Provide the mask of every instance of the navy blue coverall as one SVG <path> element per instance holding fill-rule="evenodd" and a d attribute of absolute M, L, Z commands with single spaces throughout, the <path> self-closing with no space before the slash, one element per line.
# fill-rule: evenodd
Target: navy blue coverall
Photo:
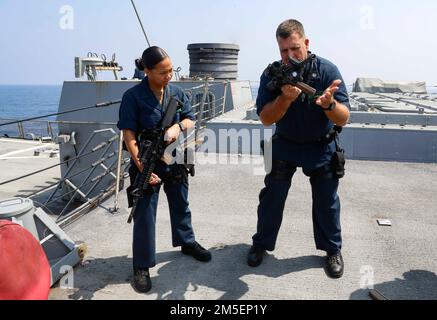
<path fill-rule="evenodd" d="M 178 169 L 178 164 L 168 165 L 159 160 L 154 171 L 162 180 L 169 205 L 171 222 L 173 247 L 177 247 L 194 243 L 195 238 L 191 222 L 191 213 L 188 200 L 188 178 L 183 181 L 174 181 L 172 178 L 174 171 Z M 150 89 L 147 77 L 139 84 L 125 92 L 120 108 L 118 127 L 121 131 L 125 129 L 138 133 L 146 129 L 156 129 L 164 114 L 163 107 Z M 156 264 L 155 234 L 156 216 L 160 185 L 148 188 L 145 197 L 139 200 L 134 220 L 133 241 L 133 267 L 140 269 L 153 268 Z M 175 115 L 174 124 L 186 119 L 195 120 L 191 104 L 186 94 L 179 87 L 169 84 L 165 89 L 164 93 L 163 106 L 167 104 L 171 95 L 182 101 L 183 109 Z M 131 161 L 130 175 L 131 183 L 138 172 L 136 165 Z"/>
<path fill-rule="evenodd" d="M 310 99 L 303 99 L 301 95 L 287 111 L 283 118 L 276 123 L 276 132 L 272 139 L 272 169 L 265 179 L 265 187 L 260 193 L 259 198 L 257 232 L 253 237 L 253 245 L 269 251 L 274 250 L 283 215 L 284 207 L 293 176 L 297 167 L 301 167 L 305 175 L 310 177 L 315 170 L 329 165 L 332 155 L 335 150 L 335 142 L 327 144 L 320 143 L 320 139 L 332 129 L 334 124 L 327 118 L 323 110 Z M 340 220 L 340 200 L 337 194 L 339 179 L 331 172 L 325 172 L 322 176 L 310 179 L 312 190 L 312 213 L 314 237 L 317 249 L 325 251 L 330 255 L 340 252 L 342 247 L 342 242 Z M 308 83 L 321 94 L 337 79 L 343 80 L 337 67 L 329 61 L 320 57 L 316 57 L 315 67 L 310 73 L 315 76 Z M 261 78 L 257 102 L 257 111 L 259 115 L 266 104 L 276 99 L 280 92 L 274 93 L 268 90 L 266 86 L 270 80 L 264 73 Z M 345 85 L 343 81 L 339 89 L 334 95 L 336 100 L 350 108 L 349 101 Z"/>

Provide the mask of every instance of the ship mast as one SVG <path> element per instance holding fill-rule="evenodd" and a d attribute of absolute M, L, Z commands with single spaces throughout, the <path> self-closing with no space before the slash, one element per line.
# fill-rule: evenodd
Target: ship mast
<path fill-rule="evenodd" d="M 149 47 L 151 46 L 146 33 L 144 28 L 140 17 L 136 8 L 135 4 L 133 0 L 131 0 L 131 2 L 135 11 L 137 17 L 141 27 L 144 35 L 146 39 L 147 43 Z"/>

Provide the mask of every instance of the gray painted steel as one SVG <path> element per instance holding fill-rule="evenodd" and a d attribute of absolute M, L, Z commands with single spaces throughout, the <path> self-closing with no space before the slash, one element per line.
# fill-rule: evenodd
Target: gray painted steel
<path fill-rule="evenodd" d="M 362 160 L 394 161 L 405 162 L 432 163 L 437 163 L 437 126 L 420 127 L 418 126 L 408 126 L 402 127 L 398 125 L 377 125 L 351 124 L 344 128 L 340 136 L 341 147 L 345 148 L 347 159 Z M 262 138 L 270 136 L 272 131 L 274 132 L 274 126 L 266 128 L 259 121 L 247 120 L 235 120 L 231 122 L 228 119 L 221 121 L 220 117 L 206 124 L 208 129 L 217 137 L 223 137 L 226 133 L 239 136 L 238 140 L 234 140 L 232 145 L 230 141 L 224 142 L 217 138 L 215 145 L 212 149 L 219 153 L 246 154 L 250 154 L 259 155 L 259 145 Z"/>
<path fill-rule="evenodd" d="M 351 112 L 350 123 L 375 124 L 393 124 L 406 125 L 429 126 L 437 126 L 437 115 L 431 115 L 409 114 L 396 113 L 392 114 L 377 113 L 367 112 Z"/>
<path fill-rule="evenodd" d="M 238 76 L 238 58 L 239 46 L 234 44 L 206 43 L 200 43 L 196 44 L 189 44 L 187 48 L 189 52 L 190 60 L 190 77 L 205 75 L 210 75 L 216 79 L 221 79 L 236 80 Z"/>
<path fill-rule="evenodd" d="M 413 126 L 409 128 L 373 126 L 351 125 L 346 127 L 341 135 L 341 142 L 346 151 L 348 159 L 365 160 L 395 161 L 404 162 L 437 163 L 437 127 L 418 128 Z"/>
<path fill-rule="evenodd" d="M 433 97 L 426 95 L 420 95 L 418 94 L 414 95 L 394 93 L 370 93 L 354 92 L 350 94 L 351 103 L 353 110 L 366 110 L 388 112 L 408 113 L 427 114 L 437 114 L 437 101 L 435 101 Z"/>
<path fill-rule="evenodd" d="M 393 93 L 400 92 L 405 92 L 426 94 L 426 86 L 425 82 L 394 82 L 384 81 L 380 79 L 374 78 L 358 78 L 355 82 L 353 86 L 353 92 L 367 92 L 371 93 L 384 92 L 389 92 Z"/>

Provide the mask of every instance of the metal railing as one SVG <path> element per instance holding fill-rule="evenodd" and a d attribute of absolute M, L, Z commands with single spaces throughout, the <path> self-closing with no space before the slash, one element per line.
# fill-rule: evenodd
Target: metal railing
<path fill-rule="evenodd" d="M 58 131 L 55 125 L 64 124 L 87 125 L 91 125 L 114 126 L 117 124 L 112 122 L 72 121 L 46 120 L 33 120 L 29 121 L 22 121 L 14 123 L 15 124 L 4 125 L 5 127 L 12 126 L 17 127 L 10 130 L 13 134 L 5 134 L 5 137 L 12 138 L 23 139 L 30 138 L 30 140 L 51 141 L 55 141 L 55 139 L 58 135 Z M 5 121 L 16 121 L 16 119 L 6 118 L 0 118 L 0 126 Z M 24 123 L 31 124 L 35 124 L 34 129 L 26 130 Z M 35 134 L 38 130 L 41 134 L 39 135 Z M 42 128 L 45 128 L 43 133 Z"/>
<path fill-rule="evenodd" d="M 225 113 L 226 101 L 228 85 L 228 82 L 222 83 L 213 84 L 209 84 L 208 79 L 205 80 L 205 84 L 195 87 L 195 89 L 203 89 L 201 95 L 200 102 L 192 106 L 195 110 L 196 127 L 196 131 L 204 129 L 206 122 L 212 119 Z M 209 87 L 217 85 L 224 86 L 224 95 L 220 98 L 216 98 L 214 93 L 210 92 Z"/>
<path fill-rule="evenodd" d="M 50 212 L 55 211 L 49 208 L 56 208 L 57 214 L 56 223 L 63 227 L 75 221 L 115 193 L 114 207 L 109 210 L 114 213 L 118 211 L 118 197 L 121 184 L 127 177 L 128 164 L 131 160 L 124 156 L 122 149 L 123 135 L 117 133 L 112 127 L 93 131 L 74 158 L 64 159 L 58 163 L 6 181 L 0 181 L 0 186 L 23 180 L 29 177 L 46 172 L 54 168 L 63 166 L 67 167 L 60 180 L 31 193 L 25 196 L 33 199 L 35 204 L 43 207 Z M 196 125 L 194 140 L 205 126 L 205 122 L 225 112 L 227 88 L 228 83 L 210 84 L 207 79 L 204 84 L 187 89 L 191 92 L 201 91 L 201 101 L 191 106 L 195 109 Z M 29 135 L 36 141 L 36 136 L 32 133 L 26 134 L 23 123 L 44 123 L 47 130 L 47 140 L 55 141 L 58 133 L 53 127 L 54 124 L 97 125 L 115 126 L 115 123 L 107 122 L 89 122 L 45 120 L 40 119 L 62 114 L 80 111 L 93 108 L 99 108 L 113 105 L 122 102 L 120 100 L 102 103 L 92 106 L 79 108 L 74 110 L 21 120 L 3 119 L 4 123 L 0 123 L 0 127 L 17 126 L 18 132 L 18 137 L 24 139 Z M 224 85 L 224 96 L 217 99 L 209 88 L 214 85 Z M 91 195 L 106 176 L 115 181 L 109 184 L 95 195 Z M 79 166 L 80 160 L 90 156 L 94 156 L 98 155 L 96 160 L 86 167 Z M 112 136 L 96 145 L 92 144 L 94 137 L 108 133 Z M 117 149 L 112 145 L 118 140 Z"/>
<path fill-rule="evenodd" d="M 55 116 L 77 112 L 91 109 L 108 107 L 117 104 L 121 103 L 121 100 L 114 101 L 108 101 L 90 106 L 87 106 L 61 112 L 59 112 L 23 119 L 18 120 L 14 119 L 10 120 L 4 119 L 0 119 L 1 123 L 0 122 L 0 127 L 4 127 L 13 125 L 17 125 L 18 130 L 19 134 L 19 138 L 25 139 L 26 136 L 24 130 L 23 123 L 34 123 L 39 121 L 39 119 L 48 118 Z M 47 122 L 47 127 L 48 133 L 53 139 L 53 130 L 50 123 L 62 123 L 62 121 L 49 121 L 45 120 L 44 122 Z M 63 123 L 67 123 L 65 120 Z"/>
<path fill-rule="evenodd" d="M 111 152 L 112 146 L 117 140 L 119 144 L 117 150 L 121 150 L 122 136 L 117 134 L 111 127 L 106 129 L 94 130 L 90 135 L 84 145 L 74 158 L 67 159 L 58 163 L 9 180 L 0 182 L 0 186 L 23 180 L 38 174 L 43 174 L 52 169 L 58 167 L 67 166 L 68 168 L 59 181 L 53 183 L 25 196 L 32 199 L 37 206 L 41 206 L 51 212 L 50 207 L 56 207 L 58 214 L 56 221 L 59 225 L 63 226 L 75 220 L 79 217 L 114 193 L 114 189 L 120 190 L 121 176 L 125 177 L 125 173 L 120 170 L 129 160 L 123 156 L 122 151 Z M 114 126 L 116 123 L 104 122 L 87 122 L 71 121 L 39 120 L 51 116 L 75 112 L 93 108 L 100 108 L 113 105 L 122 102 L 119 100 L 106 102 L 59 113 L 19 120 L 3 119 L 3 123 L 0 123 L 0 127 L 17 126 L 20 138 L 26 138 L 23 123 L 46 123 L 49 140 L 55 140 L 55 131 L 51 125 L 55 124 L 93 125 L 93 124 Z M 94 156 L 98 154 L 97 159 L 86 168 L 78 167 L 79 161 L 90 156 Z M 92 193 L 107 176 L 112 178 L 115 183 L 107 183 L 104 188 L 91 197 Z M 110 138 L 92 145 L 93 138 L 101 134 L 111 134 Z M 78 196 L 81 201 L 81 205 L 70 210 Z M 51 192 L 47 199 L 40 201 L 34 200 L 40 197 L 45 198 L 47 192 Z M 95 172 L 99 168 L 100 172 Z"/>
<path fill-rule="evenodd" d="M 69 164 L 69 166 L 67 170 L 59 181 L 45 187 L 25 196 L 31 199 L 37 198 L 47 192 L 51 192 L 47 199 L 35 202 L 52 212 L 51 206 L 60 210 L 56 222 L 61 225 L 66 225 L 66 221 L 76 220 L 79 215 L 85 214 L 84 210 L 94 207 L 105 199 L 105 194 L 114 189 L 118 190 L 120 185 L 120 177 L 125 175 L 121 173 L 121 167 L 129 162 L 129 158 L 124 158 L 120 152 L 122 140 L 122 136 L 117 134 L 111 127 L 107 129 L 96 130 L 92 133 L 85 144 L 76 157 L 58 163 L 9 180 L 0 182 L 0 186 L 23 180 L 29 177 L 46 172 L 54 168 Z M 97 187 L 102 180 L 108 176 L 114 178 L 114 184 L 109 187 L 104 189 L 94 197 L 89 196 Z M 98 159 L 85 168 L 78 168 L 79 161 L 98 153 Z M 93 145 L 91 143 L 96 135 L 111 133 L 112 137 L 103 142 Z M 81 206 L 68 212 L 78 195 L 83 202 Z M 111 153 L 111 147 L 118 140 L 118 151 Z M 96 175 L 93 175 L 99 167 L 102 172 Z M 80 184 L 74 183 L 74 179 L 82 182 Z M 69 199 L 66 204 L 59 201 Z M 85 178 L 77 179 L 85 174 Z M 117 176 L 114 171 L 120 175 Z"/>

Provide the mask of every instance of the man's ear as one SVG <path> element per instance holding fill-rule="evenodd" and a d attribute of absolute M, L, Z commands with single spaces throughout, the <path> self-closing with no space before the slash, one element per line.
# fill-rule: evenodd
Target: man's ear
<path fill-rule="evenodd" d="M 305 40 L 305 44 L 307 49 L 309 48 L 309 40 L 307 37 Z"/>

